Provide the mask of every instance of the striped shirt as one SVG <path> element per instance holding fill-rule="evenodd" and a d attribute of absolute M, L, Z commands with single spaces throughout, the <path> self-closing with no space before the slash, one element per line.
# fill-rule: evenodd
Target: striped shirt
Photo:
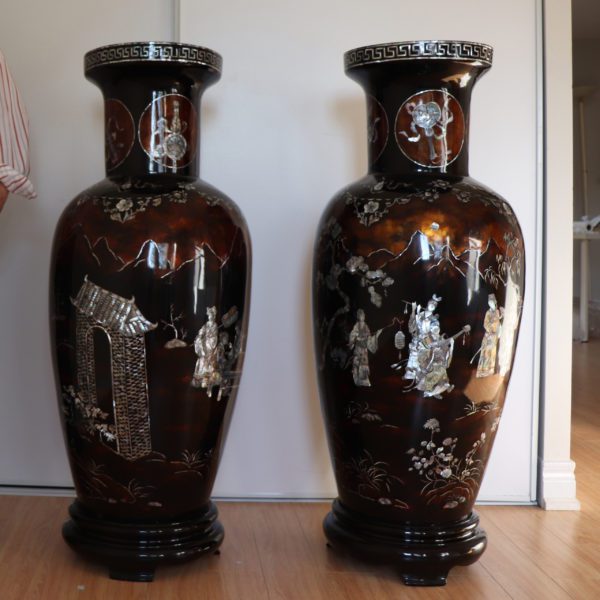
<path fill-rule="evenodd" d="M 0 183 L 4 185 L 9 192 L 33 199 L 36 195 L 32 182 L 29 179 L 29 129 L 27 115 L 22 100 L 8 69 L 4 56 L 0 53 Z"/>

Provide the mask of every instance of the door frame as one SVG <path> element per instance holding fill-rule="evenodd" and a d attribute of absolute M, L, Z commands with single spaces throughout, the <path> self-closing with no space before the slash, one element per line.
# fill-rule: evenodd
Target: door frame
<path fill-rule="evenodd" d="M 542 95 L 544 117 L 541 121 L 543 145 L 542 163 L 538 167 L 543 193 L 543 277 L 540 397 L 540 435 L 538 453 L 538 503 L 547 510 L 579 510 L 580 504 L 576 496 L 575 464 L 571 459 L 572 300 L 573 294 L 573 135 L 571 0 L 541 0 L 543 68 L 540 74 L 543 82 Z"/>

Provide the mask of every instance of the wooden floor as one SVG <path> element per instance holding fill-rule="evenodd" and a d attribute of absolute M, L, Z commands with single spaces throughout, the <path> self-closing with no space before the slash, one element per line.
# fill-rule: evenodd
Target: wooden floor
<path fill-rule="evenodd" d="M 600 597 L 600 401 L 600 342 L 591 343 L 574 345 L 574 386 L 573 455 L 577 462 L 578 488 L 583 508 L 581 512 L 547 512 L 531 507 L 480 507 L 479 512 L 490 539 L 487 551 L 477 565 L 452 570 L 446 588 L 406 588 L 390 570 L 376 569 L 339 557 L 325 546 L 320 524 L 328 506 L 322 503 L 220 503 L 219 508 L 228 533 L 220 556 L 211 556 L 184 566 L 160 569 L 153 584 L 109 581 L 104 570 L 75 556 L 64 544 L 59 533 L 69 499 L 7 496 L 0 497 L 0 600 L 121 600 L 256 600 L 329 600 L 444 599 L 479 600 L 512 599 L 535 600 L 570 599 L 594 600 Z"/>

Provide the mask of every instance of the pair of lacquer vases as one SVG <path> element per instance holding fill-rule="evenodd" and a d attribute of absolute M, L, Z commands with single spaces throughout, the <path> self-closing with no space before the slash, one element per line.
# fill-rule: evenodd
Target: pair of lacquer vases
<path fill-rule="evenodd" d="M 492 48 L 481 43 L 430 41 L 374 45 L 346 53 L 345 70 L 366 89 L 370 172 L 337 194 L 327 207 L 317 232 L 313 278 L 315 350 L 323 411 L 339 494 L 324 524 L 332 547 L 395 566 L 406 584 L 442 585 L 451 567 L 475 562 L 487 544 L 472 509 L 498 426 L 514 356 L 524 289 L 524 245 L 514 212 L 502 198 L 468 177 L 468 124 L 472 85 L 491 66 Z M 244 218 L 231 200 L 197 177 L 198 101 L 204 89 L 220 77 L 221 57 L 207 48 L 173 43 L 134 43 L 103 47 L 85 55 L 85 72 L 104 91 L 107 178 L 76 197 L 61 215 L 54 242 L 51 282 L 51 315 L 57 377 L 66 439 L 77 495 L 62 533 L 72 548 L 107 565 L 113 578 L 150 581 L 157 565 L 183 561 L 219 549 L 224 533 L 210 496 L 233 407 L 242 365 L 249 310 L 250 242 Z"/>

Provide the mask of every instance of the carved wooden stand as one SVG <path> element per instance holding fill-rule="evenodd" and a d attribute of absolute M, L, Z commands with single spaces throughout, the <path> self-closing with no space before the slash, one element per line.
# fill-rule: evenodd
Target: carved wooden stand
<path fill-rule="evenodd" d="M 464 519 L 444 526 L 428 525 L 393 524 L 371 520 L 367 521 L 360 515 L 348 510 L 337 499 L 324 521 L 324 531 L 332 547 L 343 552 L 347 552 L 367 561 L 393 565 L 406 585 L 417 586 L 445 586 L 448 573 L 452 567 L 469 565 L 477 561 L 486 548 L 487 540 L 485 532 L 478 527 L 479 517 L 474 513 Z"/>
<path fill-rule="evenodd" d="M 156 565 L 184 563 L 201 555 L 217 552 L 224 538 L 223 525 L 217 520 L 218 510 L 212 501 L 204 512 L 184 520 L 161 523 L 140 523 L 122 522 L 96 518 L 90 514 L 76 501 L 71 505 L 69 512 L 71 519 L 63 525 L 63 537 L 71 547 L 79 553 L 107 566 L 112 579 L 144 582 L 153 581 Z"/>

